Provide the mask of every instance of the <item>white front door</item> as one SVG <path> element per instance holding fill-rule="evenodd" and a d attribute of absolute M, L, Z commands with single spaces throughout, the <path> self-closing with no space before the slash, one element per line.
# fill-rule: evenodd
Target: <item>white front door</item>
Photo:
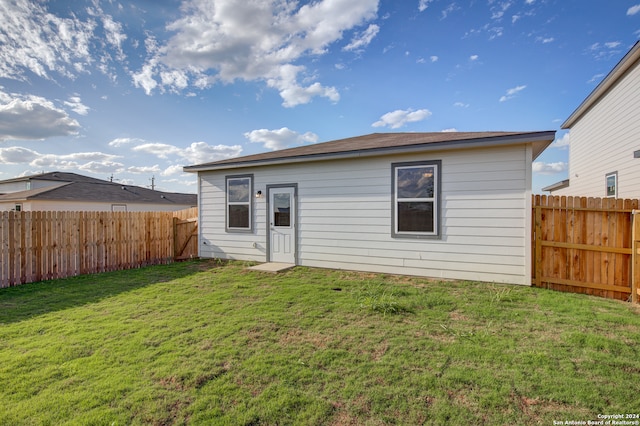
<path fill-rule="evenodd" d="M 295 220 L 296 216 L 295 207 L 295 187 L 277 187 L 275 188 L 269 188 L 269 197 L 270 261 L 294 264 L 296 244 L 295 239 Z"/>

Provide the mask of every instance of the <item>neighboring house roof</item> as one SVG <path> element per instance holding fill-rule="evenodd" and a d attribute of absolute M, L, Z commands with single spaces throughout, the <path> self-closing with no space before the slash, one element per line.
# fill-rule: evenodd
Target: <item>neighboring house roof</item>
<path fill-rule="evenodd" d="M 520 143 L 533 143 L 534 147 L 533 158 L 537 157 L 553 140 L 555 136 L 555 131 L 544 131 L 542 132 L 443 132 L 421 133 L 378 133 L 292 148 L 245 156 L 208 163 L 184 167 L 184 172 L 193 172 L 251 166 L 345 158 L 361 157 L 385 154 L 416 152 L 417 151 L 496 146 Z"/>
<path fill-rule="evenodd" d="M 188 205 L 193 206 L 197 205 L 197 194 L 171 193 L 157 191 L 141 187 L 121 184 L 88 177 L 71 173 L 54 172 L 45 174 L 14 179 L 2 182 L 33 180 L 59 181 L 59 183 L 44 187 L 0 195 L 0 201 L 39 200 L 89 202 L 132 203 L 177 205 Z"/>
<path fill-rule="evenodd" d="M 559 182 L 552 184 L 541 189 L 543 191 L 549 191 L 549 192 L 558 190 L 569 187 L 570 185 L 570 179 L 566 179 Z"/>
<path fill-rule="evenodd" d="M 108 181 L 73 173 L 61 172 L 55 171 L 57 172 L 50 172 L 38 174 L 19 177 L 0 181 L 0 184 L 19 182 L 36 181 L 45 181 L 49 182 L 53 181 L 66 182 L 85 182 L 104 183 Z"/>
<path fill-rule="evenodd" d="M 603 97 L 608 93 L 610 89 L 622 79 L 628 72 L 631 69 L 639 63 L 640 59 L 640 41 L 637 41 L 630 50 L 618 63 L 600 83 L 561 126 L 562 129 L 569 129 L 590 109 Z"/>

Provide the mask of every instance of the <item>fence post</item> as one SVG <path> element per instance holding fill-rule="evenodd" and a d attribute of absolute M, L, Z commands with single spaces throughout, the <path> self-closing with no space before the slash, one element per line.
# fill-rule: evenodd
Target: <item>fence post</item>
<path fill-rule="evenodd" d="M 541 284 L 542 268 L 542 247 L 541 243 L 542 233 L 542 209 L 540 204 L 536 202 L 535 211 L 535 246 L 534 255 L 535 270 L 534 285 L 539 288 Z"/>
<path fill-rule="evenodd" d="M 638 302 L 638 298 L 637 291 L 638 285 L 636 276 L 638 272 L 637 264 L 638 258 L 638 246 L 637 241 L 638 235 L 636 230 L 639 224 L 638 217 L 638 210 L 633 210 L 631 214 L 632 216 L 632 242 L 631 246 L 632 248 L 631 265 L 632 269 L 631 276 L 631 299 L 634 304 Z"/>

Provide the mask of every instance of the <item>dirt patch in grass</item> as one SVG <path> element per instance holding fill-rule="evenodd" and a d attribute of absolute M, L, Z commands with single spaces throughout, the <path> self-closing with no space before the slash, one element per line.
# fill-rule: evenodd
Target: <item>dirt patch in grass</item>
<path fill-rule="evenodd" d="M 315 348 L 320 349 L 325 349 L 332 340 L 330 336 L 315 332 L 310 331 L 295 327 L 296 328 L 289 329 L 281 335 L 279 342 L 282 346 L 287 347 L 305 345 L 311 345 Z"/>

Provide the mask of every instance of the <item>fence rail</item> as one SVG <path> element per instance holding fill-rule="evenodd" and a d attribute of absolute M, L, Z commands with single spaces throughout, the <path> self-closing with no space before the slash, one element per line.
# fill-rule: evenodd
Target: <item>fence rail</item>
<path fill-rule="evenodd" d="M 174 261 L 176 232 L 174 228 L 174 218 L 181 220 L 197 217 L 197 207 L 177 212 L 59 212 L 48 211 L 0 212 L 0 288 L 40 281 L 85 274 L 132 268 L 154 264 L 167 263 Z"/>
<path fill-rule="evenodd" d="M 532 239 L 533 269 L 532 281 L 535 286 L 577 293 L 583 293 L 622 300 L 637 299 L 637 284 L 640 273 L 638 246 L 640 235 L 640 215 L 636 213 L 640 200 L 549 196 L 534 195 L 533 200 L 533 235 Z"/>

